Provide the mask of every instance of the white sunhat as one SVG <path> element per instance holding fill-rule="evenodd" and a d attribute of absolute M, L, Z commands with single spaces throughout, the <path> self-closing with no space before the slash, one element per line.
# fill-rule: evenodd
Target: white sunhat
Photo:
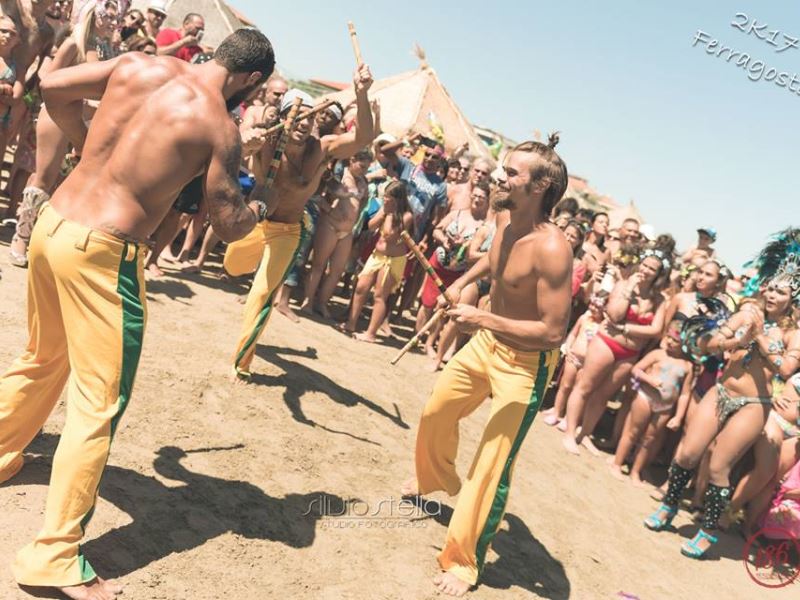
<path fill-rule="evenodd" d="M 170 0 L 151 0 L 148 4 L 146 10 L 155 12 L 160 13 L 166 16 L 168 15 L 168 9 L 170 4 Z"/>

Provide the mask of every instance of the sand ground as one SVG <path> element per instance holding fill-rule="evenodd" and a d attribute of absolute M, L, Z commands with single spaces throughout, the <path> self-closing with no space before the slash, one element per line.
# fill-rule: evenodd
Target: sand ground
<path fill-rule="evenodd" d="M 275 314 L 257 350 L 254 385 L 234 388 L 226 379 L 242 307 L 236 297 L 246 289 L 205 274 L 148 281 L 149 322 L 134 395 L 115 439 L 84 550 L 100 574 L 121 579 L 127 598 L 164 599 L 381 599 L 438 597 L 429 580 L 437 571 L 434 556 L 442 543 L 454 500 L 438 494 L 425 508 L 433 517 L 399 506 L 398 485 L 411 473 L 416 424 L 436 376 L 424 371 L 425 357 L 411 354 L 393 368 L 388 363 L 396 348 L 355 342 L 324 323 L 306 319 L 295 325 Z M 798 598 L 798 584 L 775 592 L 755 585 L 744 570 L 739 537 L 725 535 L 713 559 L 697 563 L 679 555 L 680 541 L 694 530 L 684 512 L 676 520 L 677 532 L 650 533 L 641 522 L 657 505 L 648 492 L 611 479 L 602 459 L 566 456 L 556 431 L 536 421 L 518 458 L 508 513 L 488 559 L 484 583 L 472 596 L 480 599 L 554 598 L 616 598 L 621 591 L 646 600 L 666 598 Z M 64 417 L 63 398 L 30 450 L 30 461 L 18 476 L 0 488 L 0 598 L 29 598 L 14 582 L 9 568 L 16 550 L 30 540 L 41 525 L 51 458 Z M 6 248 L 0 246 L 0 364 L 4 369 L 26 344 L 25 271 L 9 266 Z M 488 412 L 488 402 L 461 424 L 460 473 L 466 472 Z M 349 499 L 349 518 L 320 517 L 338 513 Z M 5 228 L 0 232 L 5 247 L 11 234 Z"/>

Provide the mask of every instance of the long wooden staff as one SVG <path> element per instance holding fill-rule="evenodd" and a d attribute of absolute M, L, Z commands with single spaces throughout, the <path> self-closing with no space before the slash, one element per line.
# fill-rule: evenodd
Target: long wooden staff
<path fill-rule="evenodd" d="M 325 100 L 325 101 L 308 111 L 298 116 L 297 121 L 312 117 L 333 105 L 335 101 L 331 100 Z M 281 122 L 265 130 L 261 135 L 268 136 L 284 129 L 286 125 L 287 117 L 286 121 Z M 266 124 L 254 125 L 257 126 L 266 126 Z"/>
<path fill-rule="evenodd" d="M 445 314 L 447 309 L 453 305 L 446 293 L 447 289 L 441 279 L 435 271 L 428 260 L 407 232 L 403 231 L 401 234 L 401 238 L 426 272 L 431 278 L 447 302 L 448 306 L 436 310 L 434 314 L 412 338 L 407 343 L 390 362 L 394 366 L 407 352 L 417 344 L 422 335 L 431 329 Z"/>
<path fill-rule="evenodd" d="M 348 21 L 348 28 L 350 35 L 353 48 L 357 64 L 360 67 L 363 63 L 362 57 L 356 31 L 354 25 L 352 21 Z"/>

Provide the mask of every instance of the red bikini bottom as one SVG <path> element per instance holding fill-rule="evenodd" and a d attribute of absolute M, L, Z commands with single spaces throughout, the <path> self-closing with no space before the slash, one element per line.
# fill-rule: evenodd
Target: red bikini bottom
<path fill-rule="evenodd" d="M 599 331 L 596 334 L 607 346 L 611 351 L 616 362 L 637 357 L 640 351 L 636 349 L 630 349 L 623 346 L 613 339 Z"/>

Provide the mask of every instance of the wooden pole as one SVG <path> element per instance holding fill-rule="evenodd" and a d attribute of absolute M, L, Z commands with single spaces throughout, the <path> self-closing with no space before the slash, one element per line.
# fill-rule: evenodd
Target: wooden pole
<path fill-rule="evenodd" d="M 416 333 L 398 353 L 390 362 L 393 366 L 411 349 L 416 346 L 421 336 L 438 323 L 444 316 L 446 312 L 447 308 L 441 308 L 436 310 L 432 317 L 424 324 L 420 331 Z"/>
<path fill-rule="evenodd" d="M 400 235 L 402 240 L 413 254 L 426 272 L 431 278 L 439 290 L 445 298 L 449 305 L 452 304 L 449 297 L 446 294 L 447 289 L 446 287 L 418 246 L 407 232 L 403 231 Z"/>
<path fill-rule="evenodd" d="M 438 308 L 433 315 L 390 362 L 394 365 L 412 348 L 417 344 L 420 337 L 434 326 L 445 316 L 447 308 L 452 307 L 453 303 L 446 293 L 447 289 L 446 287 L 418 246 L 407 232 L 404 231 L 400 234 L 403 241 L 434 282 L 447 302 L 448 307 Z"/>
<path fill-rule="evenodd" d="M 363 63 L 360 47 L 358 40 L 356 31 L 354 25 L 352 21 L 348 21 L 348 27 L 355 56 L 357 65 L 360 67 Z"/>

